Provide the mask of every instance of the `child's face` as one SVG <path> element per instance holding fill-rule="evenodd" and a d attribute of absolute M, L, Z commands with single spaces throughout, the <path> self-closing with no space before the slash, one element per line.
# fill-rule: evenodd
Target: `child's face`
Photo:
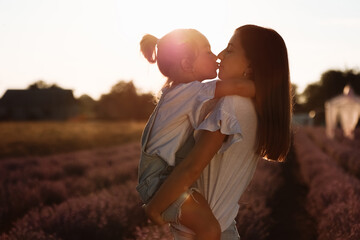
<path fill-rule="evenodd" d="M 207 39 L 205 38 L 198 41 L 199 49 L 199 51 L 197 57 L 194 61 L 193 65 L 193 69 L 195 77 L 196 80 L 201 81 L 207 79 L 211 79 L 216 77 L 217 76 L 217 72 L 218 64 L 216 61 L 217 60 L 217 56 L 216 55 L 212 53 L 210 45 Z"/>

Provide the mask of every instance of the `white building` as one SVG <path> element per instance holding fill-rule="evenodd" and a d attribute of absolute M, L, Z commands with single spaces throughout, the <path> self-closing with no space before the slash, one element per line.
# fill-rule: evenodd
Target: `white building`
<path fill-rule="evenodd" d="M 334 136 L 334 131 L 338 122 L 339 122 L 343 130 L 345 136 L 351 139 L 355 138 L 353 132 L 358 122 L 360 115 L 360 97 L 355 94 L 352 88 L 348 85 L 346 85 L 343 91 L 342 95 L 335 97 L 325 102 L 325 111 L 326 129 L 326 133 L 328 137 L 333 138 Z"/>

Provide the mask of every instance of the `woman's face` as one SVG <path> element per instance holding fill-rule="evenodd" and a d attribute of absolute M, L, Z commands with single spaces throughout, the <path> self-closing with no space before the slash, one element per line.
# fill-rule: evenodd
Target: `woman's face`
<path fill-rule="evenodd" d="M 242 78 L 247 74 L 244 73 L 248 73 L 252 70 L 249 67 L 250 63 L 248 59 L 246 58 L 244 49 L 241 45 L 240 34 L 235 32 L 235 33 L 230 40 L 226 49 L 225 49 L 217 56 L 221 61 L 219 69 L 219 78 L 223 80 L 235 79 Z"/>

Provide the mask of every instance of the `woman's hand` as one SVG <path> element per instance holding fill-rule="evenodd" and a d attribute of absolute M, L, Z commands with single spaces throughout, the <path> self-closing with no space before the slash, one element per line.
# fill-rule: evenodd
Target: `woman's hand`
<path fill-rule="evenodd" d="M 194 182 L 200 177 L 201 173 L 221 147 L 226 136 L 218 130 L 213 132 L 204 130 L 201 130 L 199 134 L 199 139 L 186 158 L 177 165 L 172 172 L 154 195 L 151 200 L 144 208 L 147 215 L 153 222 L 160 225 L 164 224 L 164 222 L 160 215 L 187 189 L 189 189 Z"/>
<path fill-rule="evenodd" d="M 144 204 L 143 207 L 144 210 L 148 218 L 155 224 L 160 226 L 166 224 L 166 223 L 162 218 L 160 213 L 154 210 L 151 206 L 151 205 Z"/>

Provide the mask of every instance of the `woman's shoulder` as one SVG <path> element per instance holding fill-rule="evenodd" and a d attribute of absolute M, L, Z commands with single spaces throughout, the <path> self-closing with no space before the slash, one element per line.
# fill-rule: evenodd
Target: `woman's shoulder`
<path fill-rule="evenodd" d="M 216 106 L 215 105 L 214 111 L 224 113 L 233 116 L 237 118 L 240 118 L 240 116 L 247 116 L 248 119 L 252 119 L 255 118 L 256 114 L 255 106 L 254 101 L 250 98 L 243 97 L 239 96 L 226 96 L 222 98 L 221 98 Z"/>
<path fill-rule="evenodd" d="M 219 100 L 219 104 L 225 107 L 226 106 L 230 106 L 237 107 L 241 106 L 246 107 L 254 107 L 254 103 L 253 99 L 245 97 L 234 95 L 230 95 L 232 96 L 227 96 L 223 97 Z"/>

